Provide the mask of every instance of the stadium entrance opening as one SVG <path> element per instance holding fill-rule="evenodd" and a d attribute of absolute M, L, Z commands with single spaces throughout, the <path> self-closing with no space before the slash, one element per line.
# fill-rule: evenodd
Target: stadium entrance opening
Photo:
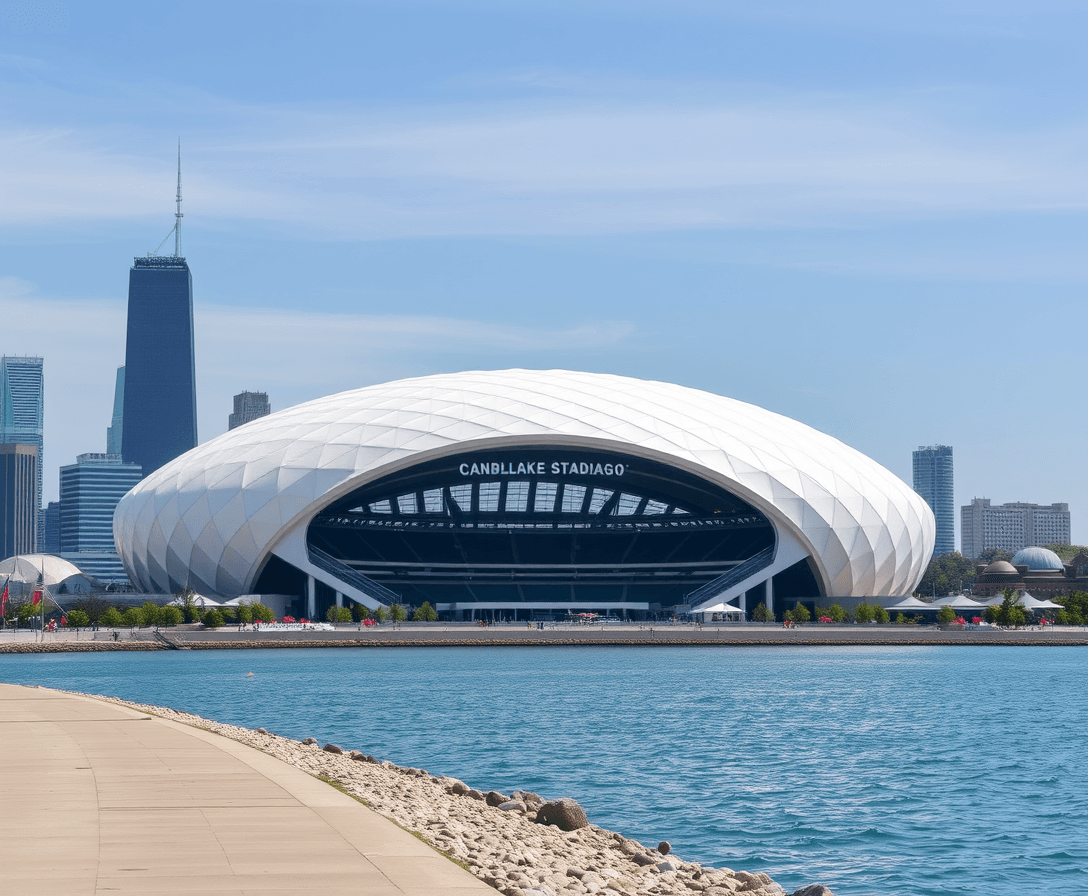
<path fill-rule="evenodd" d="M 440 609 L 509 606 L 508 618 L 534 618 L 517 607 L 560 608 L 574 604 L 608 613 L 617 608 L 650 608 L 683 604 L 685 595 L 775 546 L 775 531 L 769 520 L 744 500 L 693 475 L 664 464 L 614 452 L 544 446 L 460 454 L 424 463 L 372 482 L 334 503 L 313 519 L 306 534 L 310 558 L 345 579 L 358 574 L 396 593 L 403 603 L 417 606 L 427 601 Z"/>

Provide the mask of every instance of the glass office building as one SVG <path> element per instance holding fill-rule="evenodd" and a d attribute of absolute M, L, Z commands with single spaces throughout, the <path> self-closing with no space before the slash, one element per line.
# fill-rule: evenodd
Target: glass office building
<path fill-rule="evenodd" d="M 927 447 L 919 447 L 913 454 L 913 486 L 915 491 L 923 497 L 933 512 L 936 522 L 935 556 L 952 553 L 955 549 L 955 515 L 953 485 L 953 450 L 951 446 L 935 445 Z"/>
<path fill-rule="evenodd" d="M 122 582 L 127 580 L 122 563 L 115 550 L 113 534 L 113 514 L 120 499 L 142 479 L 139 465 L 124 463 L 119 455 L 91 453 L 80 455 L 76 464 L 60 467 L 60 554 L 84 571 L 105 582 Z"/>
<path fill-rule="evenodd" d="M 194 339 L 191 272 L 183 256 L 151 256 L 135 258 L 129 280 L 127 334 L 123 389 L 122 455 L 126 463 L 138 465 L 147 475 L 197 445 L 197 432 Z"/>
<path fill-rule="evenodd" d="M 0 359 L 0 443 L 32 445 L 37 448 L 36 473 L 34 501 L 36 522 L 35 543 L 30 549 L 34 550 L 44 539 L 43 519 L 41 515 L 44 444 L 43 436 L 44 398 L 43 358 L 5 356 Z"/>

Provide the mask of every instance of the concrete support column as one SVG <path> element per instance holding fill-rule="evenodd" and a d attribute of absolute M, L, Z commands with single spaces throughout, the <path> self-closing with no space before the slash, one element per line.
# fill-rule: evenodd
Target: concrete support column
<path fill-rule="evenodd" d="M 768 610 L 775 613 L 773 589 L 773 577 L 767 579 L 765 584 L 766 594 L 766 601 Z"/>
<path fill-rule="evenodd" d="M 741 610 L 747 618 L 747 590 L 739 596 L 737 600 L 737 604 Z"/>
<path fill-rule="evenodd" d="M 307 575 L 307 618 L 312 619 L 316 616 L 316 579 L 311 575 Z"/>
<path fill-rule="evenodd" d="M 344 596 L 341 592 L 337 591 L 335 594 L 335 603 L 337 607 L 343 607 L 344 605 L 343 600 Z"/>

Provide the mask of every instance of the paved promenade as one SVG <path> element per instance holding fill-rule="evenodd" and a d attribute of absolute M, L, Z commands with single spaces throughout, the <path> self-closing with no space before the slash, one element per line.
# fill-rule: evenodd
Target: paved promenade
<path fill-rule="evenodd" d="M 108 703 L 49 690 L 0 684 L 0 869 L 5 893 L 40 896 L 117 893 L 199 893 L 206 896 L 315 894 L 385 896 L 494 896 L 495 891 L 408 833 L 327 784 L 258 751 L 216 735 Z"/>

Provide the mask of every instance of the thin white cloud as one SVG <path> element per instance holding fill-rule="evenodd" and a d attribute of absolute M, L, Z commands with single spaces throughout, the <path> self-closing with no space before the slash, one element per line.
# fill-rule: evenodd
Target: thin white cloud
<path fill-rule="evenodd" d="M 186 200 L 190 218 L 219 226 L 270 226 L 295 234 L 341 239 L 457 235 L 571 235 L 715 228 L 828 225 L 992 212 L 1081 211 L 1088 207 L 1088 183 L 1081 160 L 1088 149 L 1088 127 L 1076 123 L 1017 133 L 972 129 L 955 122 L 955 110 L 918 108 L 918 97 L 899 105 L 871 97 L 813 96 L 761 102 L 718 101 L 683 107 L 621 103 L 538 109 L 419 109 L 386 116 L 351 110 L 315 112 L 286 108 L 238 108 L 226 119 L 186 140 Z M 14 120 L 0 130 L 0 183 L 8 226 L 165 216 L 172 199 L 171 161 L 142 134 L 113 135 L 74 127 L 37 127 Z"/>

